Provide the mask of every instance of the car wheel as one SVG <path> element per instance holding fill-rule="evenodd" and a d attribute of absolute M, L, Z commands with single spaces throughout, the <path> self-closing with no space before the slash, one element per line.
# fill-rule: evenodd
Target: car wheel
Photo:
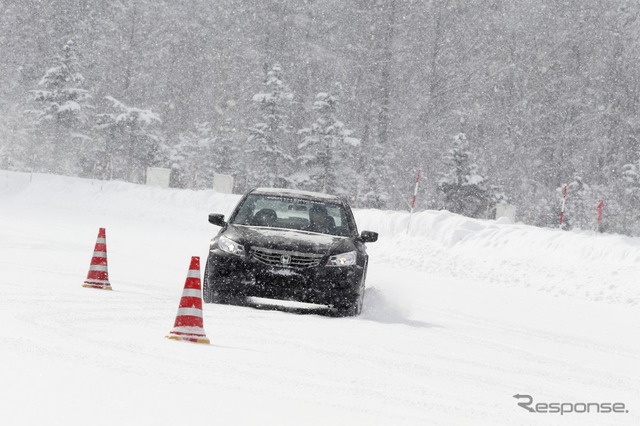
<path fill-rule="evenodd" d="M 218 289 L 211 285 L 208 272 L 208 263 L 205 269 L 203 283 L 202 287 L 203 295 L 203 303 L 226 304 L 241 304 L 241 300 L 225 292 L 222 292 Z"/>
<path fill-rule="evenodd" d="M 217 291 L 212 291 L 212 303 L 221 304 L 237 304 L 232 296 L 228 295 L 228 294 Z"/>
<path fill-rule="evenodd" d="M 364 291 L 365 293 L 364 285 L 361 285 L 358 292 L 352 295 L 345 298 L 344 303 L 342 303 L 336 307 L 338 316 L 346 317 L 349 316 L 357 316 L 361 314 L 363 305 L 364 297 Z"/>
<path fill-rule="evenodd" d="M 205 267 L 203 281 L 202 286 L 203 298 L 203 302 L 206 303 L 212 303 L 214 302 L 213 297 L 213 291 L 210 286 L 209 282 L 208 269 L 208 261 Z"/>

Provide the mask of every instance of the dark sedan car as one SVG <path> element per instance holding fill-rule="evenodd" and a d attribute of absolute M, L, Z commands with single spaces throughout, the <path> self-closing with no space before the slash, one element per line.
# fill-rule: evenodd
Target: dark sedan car
<path fill-rule="evenodd" d="M 227 222 L 222 214 L 209 214 L 209 222 L 222 228 L 211 241 L 203 282 L 203 298 L 206 303 L 221 303 L 244 304 L 249 297 L 288 300 L 323 305 L 344 316 L 358 315 L 362 309 L 368 260 L 365 243 L 377 241 L 378 233 L 365 231 L 359 235 L 351 209 L 345 200 L 336 196 L 304 191 L 269 188 L 257 188 L 244 195 Z"/>

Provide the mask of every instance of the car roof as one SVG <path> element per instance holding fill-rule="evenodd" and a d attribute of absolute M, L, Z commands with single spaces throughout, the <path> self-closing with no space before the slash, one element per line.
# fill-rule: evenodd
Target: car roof
<path fill-rule="evenodd" d="M 259 195 L 270 195 L 304 199 L 320 201 L 328 201 L 340 203 L 344 203 L 346 201 L 341 197 L 334 195 L 316 192 L 292 189 L 280 188 L 255 188 L 249 193 Z"/>

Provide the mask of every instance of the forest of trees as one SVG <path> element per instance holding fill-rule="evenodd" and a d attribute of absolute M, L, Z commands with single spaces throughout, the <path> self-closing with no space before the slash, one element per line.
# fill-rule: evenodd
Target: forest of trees
<path fill-rule="evenodd" d="M 472 216 L 486 218 L 497 201 L 516 205 L 519 221 L 540 226 L 557 226 L 563 185 L 568 184 L 566 218 L 570 226 L 595 230 L 597 202 L 604 200 L 604 231 L 640 236 L 640 3 L 636 0 L 196 0 L 181 2 L 163 0 L 0 0 L 0 168 L 142 182 L 147 166 L 171 167 L 174 186 L 198 189 L 211 187 L 213 173 L 233 174 L 237 193 L 253 186 L 273 185 L 332 192 L 349 197 L 356 207 L 404 209 L 411 197 L 417 169 L 423 170 L 417 209 L 447 209 Z"/>

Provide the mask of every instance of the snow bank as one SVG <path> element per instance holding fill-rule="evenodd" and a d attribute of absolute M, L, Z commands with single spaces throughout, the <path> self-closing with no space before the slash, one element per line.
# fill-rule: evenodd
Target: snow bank
<path fill-rule="evenodd" d="M 168 222 L 178 227 L 189 228 L 200 225 L 212 229 L 207 222 L 208 213 L 220 213 L 229 214 L 239 199 L 238 195 L 221 194 L 211 190 L 197 191 L 147 186 L 118 181 L 103 181 L 42 174 L 32 174 L 9 172 L 1 172 L 0 177 L 0 199 L 13 204 L 27 206 L 31 209 L 41 206 L 43 214 L 56 209 L 76 209 L 90 215 L 101 217 L 116 215 L 134 220 L 142 220 L 160 224 Z M 176 224 L 176 218 L 184 219 Z"/>
<path fill-rule="evenodd" d="M 594 301 L 639 305 L 640 289 L 635 280 L 640 270 L 640 239 L 612 234 L 601 234 L 590 231 L 565 231 L 497 221 L 472 219 L 444 211 L 426 211 L 414 214 L 409 227 L 409 213 L 373 210 L 355 211 L 359 230 L 374 230 L 380 232 L 383 249 L 378 253 L 378 246 L 371 246 L 370 252 L 376 261 L 433 273 L 455 276 L 493 285 L 526 287 L 560 296 L 576 297 Z M 396 250 L 389 250 L 390 245 L 395 246 Z"/>
<path fill-rule="evenodd" d="M 570 259 L 591 262 L 608 262 L 640 265 L 640 238 L 635 238 L 611 234 L 601 234 L 591 231 L 574 231 L 568 232 L 557 229 L 541 228 L 520 224 L 511 224 L 498 221 L 472 219 L 445 211 L 426 211 L 415 214 L 409 226 L 409 213 L 405 212 L 368 210 L 356 212 L 359 227 L 363 229 L 375 229 L 382 235 L 392 237 L 423 238 L 440 243 L 444 247 L 451 248 L 455 247 L 460 250 L 481 251 L 489 250 L 497 255 L 509 257 L 514 255 L 539 256 L 566 260 Z"/>

